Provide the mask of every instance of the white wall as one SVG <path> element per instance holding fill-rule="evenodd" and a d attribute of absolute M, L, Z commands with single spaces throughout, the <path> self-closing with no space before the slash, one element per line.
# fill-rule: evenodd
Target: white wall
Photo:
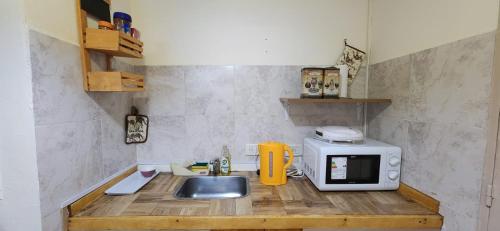
<path fill-rule="evenodd" d="M 79 44 L 78 39 L 76 19 L 76 0 L 25 0 L 26 17 L 29 28 L 41 32 L 45 34 L 73 44 Z M 130 12 L 130 0 L 112 0 L 112 12 L 118 11 Z M 97 27 L 95 21 L 90 20 L 88 24 Z"/>
<path fill-rule="evenodd" d="M 371 63 L 373 64 L 419 51 L 465 38 L 495 30 L 497 26 L 498 10 L 498 0 L 417 0 L 373 0 L 371 10 L 372 15 L 371 28 L 371 39 L 372 50 Z"/>
<path fill-rule="evenodd" d="M 34 231 L 41 230 L 39 190 L 35 150 L 34 116 L 32 106 L 32 89 L 31 72 L 28 49 L 27 29 L 23 9 L 23 1 L 13 0 L 1 0 L 0 5 L 0 31 L 4 31 L 0 45 L 0 63 L 2 63 L 2 73 L 0 77 L 0 85 L 4 86 L 0 92 L 0 105 L 1 109 L 0 118 L 3 131 L 0 135 L 0 169 L 2 177 L 2 183 L 4 198 L 0 202 L 0 231 L 23 231 L 27 230 Z"/>
<path fill-rule="evenodd" d="M 252 64 L 275 65 L 331 65 L 336 61 L 342 50 L 344 37 L 350 39 L 351 43 L 362 49 L 366 49 L 368 0 L 198 0 L 112 0 L 113 11 L 131 12 L 134 26 L 141 30 L 145 44 L 145 60 L 135 60 L 135 64 L 158 65 L 193 65 L 232 64 L 247 65 Z M 28 26 L 32 29 L 73 44 L 78 44 L 78 37 L 76 29 L 75 0 L 25 0 Z M 54 9 L 58 9 L 57 14 L 50 14 Z"/>
<path fill-rule="evenodd" d="M 343 48 L 343 39 L 348 38 L 355 45 L 362 49 L 366 49 L 368 0 L 206 0 L 140 0 L 131 3 L 134 20 L 133 24 L 142 31 L 142 39 L 145 43 L 145 65 L 224 65 L 228 64 L 245 65 L 330 65 L 335 63 Z"/>

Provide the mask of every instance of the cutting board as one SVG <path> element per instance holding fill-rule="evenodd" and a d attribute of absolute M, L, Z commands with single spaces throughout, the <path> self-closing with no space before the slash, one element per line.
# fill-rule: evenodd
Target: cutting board
<path fill-rule="evenodd" d="M 156 172 L 153 176 L 147 178 L 141 175 L 142 174 L 138 171 L 135 172 L 107 190 L 104 192 L 108 195 L 126 195 L 133 194 L 139 190 L 156 177 L 159 173 L 160 172 Z"/>

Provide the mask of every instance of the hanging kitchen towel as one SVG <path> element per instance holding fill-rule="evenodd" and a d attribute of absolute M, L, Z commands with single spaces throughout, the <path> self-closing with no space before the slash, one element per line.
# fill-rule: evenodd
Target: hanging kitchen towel
<path fill-rule="evenodd" d="M 353 83 L 352 82 L 356 76 L 361 66 L 363 60 L 366 54 L 362 51 L 352 46 L 351 46 L 347 43 L 347 39 L 344 40 L 345 44 L 345 47 L 343 53 L 337 62 L 336 65 L 347 65 L 349 68 L 349 83 Z"/>

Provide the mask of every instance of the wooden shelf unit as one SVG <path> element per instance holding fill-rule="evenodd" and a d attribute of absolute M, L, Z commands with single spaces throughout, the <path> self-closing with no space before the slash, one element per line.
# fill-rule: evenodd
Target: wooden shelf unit
<path fill-rule="evenodd" d="M 92 28 L 88 28 L 87 17 L 87 12 L 81 8 L 81 0 L 76 0 L 77 18 L 77 23 L 79 35 L 81 60 L 82 64 L 83 85 L 85 91 L 112 92 L 131 92 L 144 91 L 144 76 L 127 72 L 113 71 L 111 65 L 111 59 L 115 56 L 119 57 L 138 58 L 143 58 L 143 43 L 139 40 L 131 36 L 118 31 L 108 30 L 103 30 Z M 106 55 L 106 71 L 93 71 L 92 69 L 89 52 L 92 51 L 99 52 Z M 108 5 L 112 1 L 105 1 Z"/>
<path fill-rule="evenodd" d="M 91 28 L 86 28 L 86 32 L 85 47 L 88 49 L 104 53 L 113 56 L 123 57 L 138 58 L 142 58 L 143 44 L 142 42 L 126 34 L 117 31 L 103 30 Z"/>
<path fill-rule="evenodd" d="M 280 98 L 281 103 L 292 104 L 350 104 L 369 103 L 373 104 L 374 103 L 390 103 L 393 101 L 390 99 L 386 99 L 364 98 L 340 98 L 336 99 L 318 98 Z"/>
<path fill-rule="evenodd" d="M 89 88 L 93 91 L 116 92 L 129 92 L 144 91 L 144 77 L 140 75 L 135 74 L 126 72 L 89 72 L 88 75 Z"/>

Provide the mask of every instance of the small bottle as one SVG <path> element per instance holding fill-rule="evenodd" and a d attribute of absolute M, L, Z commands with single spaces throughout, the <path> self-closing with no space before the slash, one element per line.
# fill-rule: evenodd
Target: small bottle
<path fill-rule="evenodd" d="M 230 175 L 231 169 L 231 155 L 227 146 L 228 145 L 224 145 L 222 149 L 222 152 L 220 164 L 220 173 L 225 176 Z"/>
<path fill-rule="evenodd" d="M 214 160 L 213 168 L 214 172 L 215 177 L 216 176 L 220 175 L 220 169 L 221 171 L 220 165 L 220 161 L 221 160 L 218 159 Z"/>

